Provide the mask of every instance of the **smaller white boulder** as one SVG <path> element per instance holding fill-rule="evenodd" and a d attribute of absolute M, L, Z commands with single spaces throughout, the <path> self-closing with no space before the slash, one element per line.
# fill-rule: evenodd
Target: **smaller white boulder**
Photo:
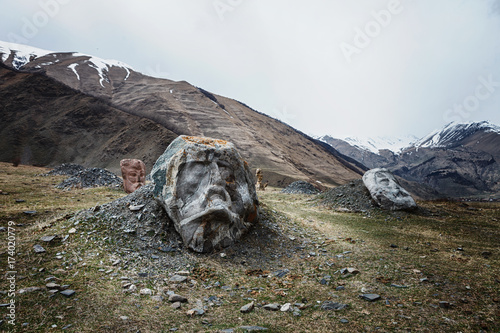
<path fill-rule="evenodd" d="M 389 210 L 412 210 L 418 208 L 414 200 L 411 196 L 397 181 L 393 174 L 388 170 L 384 168 L 377 168 L 367 171 L 362 177 L 365 186 L 369 191 L 372 198 L 381 208 Z"/>

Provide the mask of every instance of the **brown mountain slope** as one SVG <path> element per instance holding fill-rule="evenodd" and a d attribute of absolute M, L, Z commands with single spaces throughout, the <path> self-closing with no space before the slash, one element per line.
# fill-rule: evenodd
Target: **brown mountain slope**
<path fill-rule="evenodd" d="M 0 139 L 0 161 L 19 161 L 24 164 L 49 165 L 53 166 L 65 162 L 72 162 L 84 165 L 106 167 L 117 172 L 120 159 L 130 157 L 142 158 L 150 166 L 177 135 L 150 120 L 125 113 L 96 98 L 83 94 L 42 75 L 15 72 L 0 65 Z"/>
<path fill-rule="evenodd" d="M 313 139 L 297 131 L 285 124 L 253 110 L 240 102 L 212 94 L 182 81 L 178 82 L 145 76 L 127 67 L 108 66 L 99 72 L 89 56 L 74 56 L 70 53 L 53 53 L 32 60 L 19 69 L 23 72 L 40 72 L 76 90 L 108 101 L 113 108 L 137 117 L 151 120 L 165 128 L 172 134 L 200 135 L 225 139 L 233 142 L 253 168 L 263 168 L 265 178 L 273 185 L 286 185 L 293 180 L 302 179 L 314 179 L 330 185 L 342 184 L 361 176 L 362 170 L 354 164 L 334 155 Z M 104 165 L 117 169 L 119 152 L 95 166 Z M 142 143 L 148 147 L 156 143 L 138 134 Z M 160 145 L 163 149 L 172 140 L 166 140 Z M 9 64 L 12 54 L 5 63 Z M 114 122 L 110 118 L 106 117 L 107 121 Z"/>

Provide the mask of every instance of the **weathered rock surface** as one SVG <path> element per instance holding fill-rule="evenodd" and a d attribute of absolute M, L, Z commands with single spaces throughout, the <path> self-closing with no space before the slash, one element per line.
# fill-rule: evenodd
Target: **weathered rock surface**
<path fill-rule="evenodd" d="M 407 191 L 399 185 L 393 174 L 389 170 L 382 168 L 368 170 L 363 176 L 363 180 L 364 184 L 369 191 L 372 198 L 381 208 L 389 210 L 410 210 L 418 208 L 415 201 Z"/>
<path fill-rule="evenodd" d="M 261 169 L 259 168 L 257 169 L 256 170 L 256 186 L 257 190 L 261 190 L 264 191 L 268 184 L 263 182 L 263 174 Z"/>
<path fill-rule="evenodd" d="M 150 174 L 155 184 L 154 196 L 165 209 L 182 238 L 185 245 L 197 252 L 207 252 L 229 246 L 237 240 L 254 224 L 258 221 L 258 201 L 256 193 L 254 180 L 247 163 L 243 161 L 233 144 L 227 141 L 200 137 L 180 136 L 170 144 L 163 155 L 159 157 Z"/>
<path fill-rule="evenodd" d="M 143 161 L 136 159 L 124 159 L 120 161 L 120 166 L 122 175 L 124 192 L 131 193 L 133 192 L 145 184 L 146 180 L 146 167 Z"/>

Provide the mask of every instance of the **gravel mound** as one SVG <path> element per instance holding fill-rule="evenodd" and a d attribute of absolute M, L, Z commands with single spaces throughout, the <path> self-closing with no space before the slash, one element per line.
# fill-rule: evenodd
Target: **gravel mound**
<path fill-rule="evenodd" d="M 295 181 L 282 190 L 281 193 L 296 194 L 316 194 L 320 193 L 320 190 L 315 187 L 311 184 L 305 181 Z"/>
<path fill-rule="evenodd" d="M 104 186 L 113 187 L 120 187 L 123 183 L 122 179 L 117 176 L 113 173 L 107 170 L 98 168 L 89 168 L 77 172 L 76 174 L 69 178 L 56 185 L 57 188 L 64 189 L 70 189 L 74 187 L 79 188 L 87 188 Z"/>
<path fill-rule="evenodd" d="M 140 272 L 146 270 L 151 275 L 159 274 L 167 268 L 180 270 L 187 265 L 193 264 L 192 259 L 183 248 L 182 240 L 165 211 L 153 197 L 154 184 L 147 184 L 130 194 L 114 201 L 79 212 L 73 219 L 81 225 L 85 225 L 87 232 L 95 232 L 109 237 L 108 241 L 114 245 L 115 251 L 114 255 L 128 268 Z"/>
<path fill-rule="evenodd" d="M 58 175 L 67 175 L 74 176 L 78 174 L 80 172 L 85 170 L 85 167 L 81 165 L 72 163 L 64 163 L 52 170 L 44 174 L 41 175 L 43 176 Z"/>
<path fill-rule="evenodd" d="M 346 211 L 361 212 L 367 212 L 378 208 L 376 204 L 373 201 L 368 190 L 364 185 L 362 179 L 352 181 L 349 183 L 329 190 L 319 195 L 318 199 L 320 203 L 334 209 Z"/>
<path fill-rule="evenodd" d="M 153 197 L 154 184 L 147 184 L 127 196 L 108 203 L 78 212 L 70 221 L 77 226 L 79 233 L 91 236 L 98 247 L 105 247 L 110 251 L 113 260 L 119 260 L 122 268 L 128 271 L 134 271 L 138 273 L 145 273 L 149 276 L 156 276 L 178 270 L 184 270 L 188 267 L 193 267 L 208 257 L 224 262 L 229 261 L 237 265 L 244 263 L 247 268 L 255 268 L 272 269 L 280 266 L 280 258 L 294 254 L 297 246 L 283 231 L 280 226 L 282 217 L 267 211 L 261 211 L 260 221 L 254 226 L 237 242 L 230 247 L 223 250 L 207 254 L 194 253 L 185 247 L 172 222 L 161 205 Z"/>

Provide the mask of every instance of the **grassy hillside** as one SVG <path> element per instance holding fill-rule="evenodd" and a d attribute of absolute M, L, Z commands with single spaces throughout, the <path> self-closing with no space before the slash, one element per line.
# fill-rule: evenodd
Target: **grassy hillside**
<path fill-rule="evenodd" d="M 73 214 L 83 208 L 105 209 L 104 203 L 126 196 L 120 190 L 106 188 L 62 190 L 53 187 L 65 177 L 58 176 L 40 177 L 47 169 L 0 163 L 0 227 L 14 228 L 0 232 L 0 304 L 15 300 L 15 325 L 9 325 L 8 307 L 1 307 L 0 329 L 5 331 L 34 332 L 60 331 L 71 332 L 216 332 L 226 329 L 242 332 L 244 326 L 266 327 L 269 332 L 459 332 L 500 332 L 500 205 L 496 203 L 419 202 L 426 214 L 392 214 L 376 211 L 369 213 L 342 213 L 319 206 L 312 196 L 280 194 L 276 189 L 258 193 L 263 207 L 262 221 L 234 248 L 207 255 L 195 254 L 181 247 L 167 252 L 133 247 L 133 234 L 118 231 L 112 217 L 78 220 Z M 184 296 L 188 301 L 175 310 L 168 301 L 169 291 Z M 290 303 L 299 310 L 286 312 L 266 310 L 264 305 Z M 326 300 L 349 306 L 341 310 L 322 310 Z M 11 281 L 7 279 L 15 269 L 15 295 L 9 296 Z M 378 294 L 381 299 L 371 302 L 360 298 L 360 294 Z M 76 292 L 70 297 L 48 290 L 66 288 Z M 171 281 L 172 277 L 182 269 L 181 275 L 188 275 L 185 282 Z M 241 313 L 240 308 L 253 301 L 256 307 L 249 313 Z M 15 250 L 8 247 L 8 235 L 15 235 Z M 53 242 L 43 242 L 40 237 L 60 235 Z M 34 244 L 42 245 L 47 252 L 35 253 Z M 189 313 L 190 309 L 204 309 L 203 315 Z M 344 268 L 355 268 L 354 272 L 344 274 Z"/>

